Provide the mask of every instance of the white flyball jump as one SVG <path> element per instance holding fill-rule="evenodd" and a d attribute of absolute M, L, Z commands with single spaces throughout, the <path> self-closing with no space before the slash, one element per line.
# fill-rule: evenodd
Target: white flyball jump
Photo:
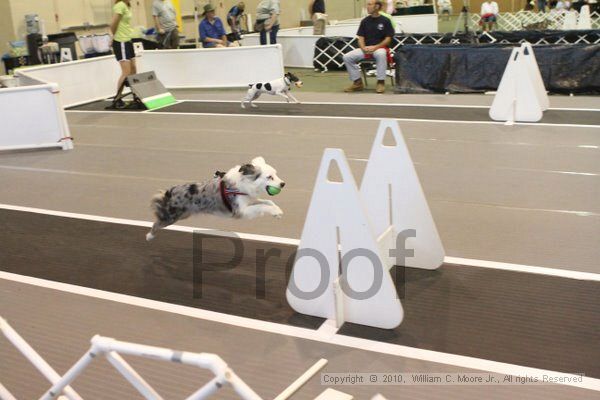
<path fill-rule="evenodd" d="M 505 121 L 508 125 L 517 122 L 536 122 L 542 120 L 543 112 L 549 108 L 549 101 L 531 43 L 524 43 L 519 47 L 513 49 L 489 112 L 490 118 L 497 121 Z"/>
<path fill-rule="evenodd" d="M 443 263 L 445 252 L 407 148 L 397 123 L 393 120 L 382 120 L 377 133 L 359 192 L 343 151 L 339 149 L 326 149 L 322 159 L 286 295 L 290 306 L 299 313 L 335 320 L 338 327 L 347 322 L 387 329 L 397 328 L 403 318 L 403 310 L 389 271 L 393 265 L 397 265 L 396 256 L 409 256 L 400 264 L 416 268 L 435 269 Z M 340 182 L 328 180 L 328 175 L 332 164 L 336 164 L 342 177 Z M 384 139 L 389 128 L 395 141 L 393 146 L 384 146 Z"/>
<path fill-rule="evenodd" d="M 579 15 L 577 21 L 577 25 L 576 29 L 581 30 L 588 30 L 592 29 L 591 20 L 590 10 L 590 6 L 588 5 L 583 5 L 580 9 Z"/>

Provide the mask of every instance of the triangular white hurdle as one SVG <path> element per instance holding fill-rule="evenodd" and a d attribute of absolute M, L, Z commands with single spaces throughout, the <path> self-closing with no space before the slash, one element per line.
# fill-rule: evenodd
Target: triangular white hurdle
<path fill-rule="evenodd" d="M 579 16 L 577 22 L 577 29 L 580 30 L 588 30 L 592 29 L 591 22 L 590 8 L 589 5 L 583 5 L 580 10 L 579 12 Z"/>
<path fill-rule="evenodd" d="M 402 235 L 407 238 L 404 248 L 413 250 L 414 254 L 403 261 L 402 265 L 433 270 L 443 264 L 444 250 L 405 142 L 395 120 L 382 120 L 375 139 L 359 193 L 342 149 L 326 149 L 321 163 L 287 292 L 287 299 L 292 308 L 301 313 L 335 320 L 338 327 L 347 322 L 388 329 L 397 327 L 403 319 L 403 311 L 389 272 L 390 268 L 396 264 L 397 234 L 411 228 L 417 234 Z M 333 163 L 338 166 L 342 178 L 341 182 L 329 181 L 328 174 Z M 395 141 L 393 146 L 384 145 L 384 139 L 389 129 Z"/>
<path fill-rule="evenodd" d="M 405 259 L 404 266 L 428 269 L 437 269 L 443 262 L 445 252 L 418 177 L 399 126 L 395 120 L 381 120 L 360 188 L 361 196 L 376 236 L 382 247 L 381 253 L 390 267 L 397 264 L 395 255 L 389 255 L 389 249 L 396 249 L 396 236 L 406 229 L 414 229 L 416 236 L 407 239 L 405 249 L 414 249 L 414 256 Z M 388 128 L 396 144 L 392 146 L 383 145 Z"/>
<path fill-rule="evenodd" d="M 530 76 L 532 80 L 536 95 L 543 111 L 546 111 L 549 107 L 549 98 L 546 91 L 541 74 L 533 48 L 529 42 L 521 43 L 521 48 L 522 56 L 521 61 L 526 64 Z"/>
<path fill-rule="evenodd" d="M 287 299 L 292 308 L 301 313 L 336 320 L 339 327 L 344 321 L 381 328 L 392 329 L 399 325 L 403 317 L 403 311 L 387 266 L 380 255 L 377 243 L 344 153 L 341 149 L 326 149 L 319 170 L 295 262 L 286 294 Z M 342 182 L 331 182 L 327 177 L 332 163 L 336 163 L 341 174 Z"/>
<path fill-rule="evenodd" d="M 570 10 L 565 13 L 563 21 L 562 29 L 565 30 L 573 30 L 577 28 L 578 18 L 577 12 L 573 10 Z"/>
<path fill-rule="evenodd" d="M 549 106 L 549 101 L 531 44 L 523 43 L 521 47 L 513 49 L 489 112 L 491 119 L 499 121 L 505 121 L 509 124 L 515 121 L 534 122 L 541 120 L 543 113 Z"/>

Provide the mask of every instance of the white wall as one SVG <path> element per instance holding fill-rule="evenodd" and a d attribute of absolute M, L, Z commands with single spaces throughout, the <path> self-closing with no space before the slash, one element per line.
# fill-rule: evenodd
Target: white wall
<path fill-rule="evenodd" d="M 65 63 L 46 65 L 19 70 L 17 74 L 23 74 L 41 81 L 51 83 L 55 83 L 59 85 L 61 92 L 61 102 L 64 107 L 109 97 L 115 94 L 117 89 L 117 82 L 120 75 L 120 69 L 118 64 L 115 60 L 114 56 L 107 56 Z"/>
<path fill-rule="evenodd" d="M 185 88 L 196 87 L 200 88 L 239 87 L 247 87 L 248 83 L 269 81 L 282 77 L 284 73 L 283 61 L 280 44 L 271 46 L 248 46 L 231 48 L 172 50 L 156 50 L 144 52 L 137 62 L 139 71 L 155 71 L 158 78 L 167 88 Z"/>
<path fill-rule="evenodd" d="M 58 99 L 58 89 L 57 85 L 41 84 L 29 86 L 19 87 L 0 90 L 0 121 L 2 121 L 2 128 L 0 132 L 0 150 L 8 150 L 32 148 L 61 147 L 65 149 L 73 148 L 70 140 L 60 140 L 69 136 L 69 132 L 64 113 Z"/>

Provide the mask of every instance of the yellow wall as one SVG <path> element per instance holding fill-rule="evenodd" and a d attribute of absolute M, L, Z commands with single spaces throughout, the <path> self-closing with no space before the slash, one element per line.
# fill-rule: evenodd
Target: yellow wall
<path fill-rule="evenodd" d="M 7 42 L 15 40 L 14 28 L 13 27 L 11 9 L 9 1 L 0 1 L 0 56 L 6 52 L 9 47 Z M 4 71 L 3 70 L 0 66 L 0 71 Z"/>
<path fill-rule="evenodd" d="M 525 0 L 495 0 L 498 4 L 500 12 L 515 12 L 523 9 L 525 4 Z M 465 0 L 465 3 L 469 5 L 469 12 L 479 14 L 481 10 L 481 5 L 485 0 Z M 452 0 L 453 10 L 453 14 L 459 14 L 463 4 L 463 0 Z"/>
<path fill-rule="evenodd" d="M 45 29 L 46 34 L 56 33 L 61 32 L 63 28 L 74 25 L 70 21 L 77 21 L 73 23 L 80 26 L 85 22 L 89 22 L 90 13 L 81 11 L 85 5 L 96 4 L 105 5 L 106 9 L 106 14 L 110 16 L 110 9 L 116 0 L 4 0 L 0 0 L 3 6 L 6 5 L 10 10 L 14 34 L 18 38 L 22 39 L 26 35 L 25 14 L 38 14 L 39 18 L 44 21 Z M 131 0 L 133 16 L 132 26 L 147 26 L 151 20 L 151 12 L 147 8 L 147 3 L 152 1 L 146 0 Z M 108 28 L 95 29 L 93 27 L 88 33 L 108 32 Z M 79 34 L 87 34 L 82 30 Z M 102 21 L 102 23 L 106 23 L 110 21 Z M 150 15 L 150 21 L 147 19 Z"/>
<path fill-rule="evenodd" d="M 300 25 L 301 18 L 303 10 L 305 16 L 308 17 L 308 6 L 309 0 L 281 0 L 281 13 L 280 20 L 281 28 L 285 28 L 296 27 Z M 366 0 L 326 0 L 326 10 L 329 18 L 339 20 L 353 18 L 360 16 L 360 9 Z M 216 7 L 217 15 L 225 22 L 225 17 L 230 8 L 239 2 L 239 0 L 212 0 L 212 4 Z M 184 19 L 184 32 L 187 37 L 191 38 L 195 37 L 197 28 L 192 19 Z M 246 5 L 246 13 L 252 14 L 253 20 L 255 20 L 256 8 L 260 0 L 243 0 Z M 193 0 L 181 0 L 183 9 L 181 13 L 191 15 L 193 8 Z M 208 0 L 196 0 L 201 14 L 203 5 L 208 3 Z M 354 11 L 355 3 L 360 4 L 357 8 L 358 12 L 356 16 Z"/>
<path fill-rule="evenodd" d="M 4 43 L 5 31 L 10 31 L 12 26 L 14 37 L 22 39 L 26 35 L 25 15 L 30 13 L 37 14 L 44 21 L 46 33 L 58 33 L 66 25 L 65 21 L 79 20 L 87 18 L 81 17 L 83 4 L 89 4 L 92 0 L 0 0 L 4 8 L 0 8 L 0 22 L 9 15 L 12 23 L 1 23 L 0 34 L 4 34 L 0 39 Z M 281 0 L 282 11 L 280 20 L 282 28 L 299 26 L 303 9 L 305 17 L 308 15 L 307 8 L 308 0 Z M 346 19 L 355 17 L 355 4 L 359 4 L 358 9 L 363 6 L 364 0 L 326 0 L 327 11 L 331 19 Z M 134 17 L 133 26 L 153 27 L 153 21 L 151 13 L 153 0 L 131 0 Z M 217 9 L 217 15 L 224 19 L 227 12 L 238 0 L 211 0 L 213 4 Z M 183 15 L 192 15 L 195 2 L 202 8 L 209 0 L 180 0 Z M 184 31 L 188 37 L 194 37 L 197 28 L 192 19 L 185 19 L 184 24 Z M 245 0 L 247 13 L 255 14 L 259 0 Z M 88 34 L 108 31 L 107 27 L 88 31 L 78 31 L 77 34 Z M 107 8 L 114 4 L 114 0 L 105 0 Z M 65 4 L 74 4 L 70 7 L 66 7 Z M 97 4 L 103 0 L 94 0 Z"/>
<path fill-rule="evenodd" d="M 54 1 L 52 0 L 37 1 L 31 0 L 9 0 L 10 2 L 13 26 L 16 37 L 22 40 L 26 34 L 25 15 L 30 14 L 38 14 L 40 19 L 44 20 L 45 28 L 46 33 L 54 33 L 59 31 L 59 26 L 56 20 Z"/>

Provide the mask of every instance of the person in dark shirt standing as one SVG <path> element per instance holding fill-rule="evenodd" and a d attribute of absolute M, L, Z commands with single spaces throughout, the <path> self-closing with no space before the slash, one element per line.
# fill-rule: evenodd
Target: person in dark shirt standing
<path fill-rule="evenodd" d="M 325 10 L 325 0 L 310 0 L 309 5 L 309 12 L 311 16 L 313 23 L 313 35 L 325 35 L 325 28 L 327 21 L 327 16 Z"/>
<path fill-rule="evenodd" d="M 229 11 L 227 15 L 227 21 L 235 40 L 241 40 L 241 25 L 242 19 L 246 18 L 245 11 L 245 6 L 244 2 L 240 2 L 233 6 Z"/>
<path fill-rule="evenodd" d="M 357 34 L 359 44 L 359 48 L 345 54 L 343 58 L 347 70 L 349 74 L 352 85 L 345 89 L 346 92 L 352 92 L 364 90 L 364 85 L 361 78 L 360 67 L 357 63 L 364 58 L 366 54 L 371 54 L 376 62 L 377 80 L 376 93 L 383 93 L 385 90 L 385 81 L 387 66 L 387 53 L 386 49 L 389 45 L 395 32 L 393 27 L 389 19 L 379 14 L 383 6 L 382 0 L 367 0 L 367 12 L 370 14 L 361 21 Z"/>

